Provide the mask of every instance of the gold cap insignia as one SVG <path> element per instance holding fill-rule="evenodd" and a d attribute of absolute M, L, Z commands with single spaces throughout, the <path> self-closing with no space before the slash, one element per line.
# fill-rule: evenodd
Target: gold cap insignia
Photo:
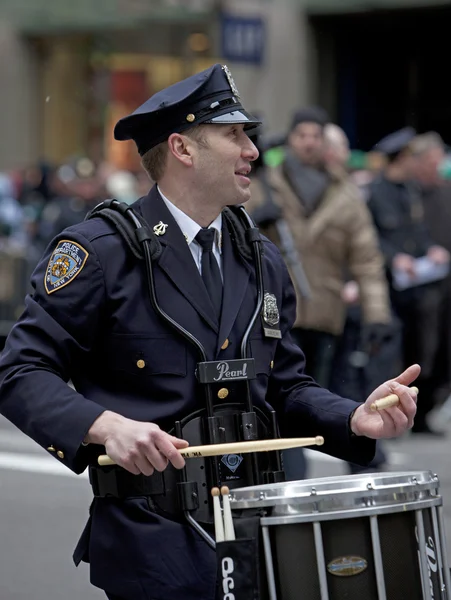
<path fill-rule="evenodd" d="M 164 235 L 168 226 L 167 224 L 164 224 L 161 220 L 158 224 L 153 227 L 153 229 L 154 233 L 158 236 L 160 236 Z"/>

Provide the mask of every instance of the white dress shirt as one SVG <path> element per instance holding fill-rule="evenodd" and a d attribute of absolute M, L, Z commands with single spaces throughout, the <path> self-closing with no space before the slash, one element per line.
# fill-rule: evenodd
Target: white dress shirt
<path fill-rule="evenodd" d="M 168 209 L 180 228 L 186 240 L 199 272 L 201 273 L 201 268 L 202 248 L 195 239 L 196 235 L 203 228 L 171 202 L 162 192 L 160 188 L 157 188 Z M 219 215 L 208 227 L 215 229 L 215 236 L 213 246 L 213 253 L 218 263 L 222 277 L 222 214 Z"/>

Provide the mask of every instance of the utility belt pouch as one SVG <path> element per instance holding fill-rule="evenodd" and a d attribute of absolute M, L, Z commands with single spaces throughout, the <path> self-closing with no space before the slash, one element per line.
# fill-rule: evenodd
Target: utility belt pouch
<path fill-rule="evenodd" d="M 156 472 L 150 477 L 142 475 L 134 475 L 123 469 L 116 466 L 106 467 L 100 467 L 90 466 L 89 471 L 89 478 L 93 491 L 94 496 L 102 498 L 107 497 L 122 498 L 161 495 L 165 493 L 164 477 L 162 473 Z"/>
<path fill-rule="evenodd" d="M 259 528 L 259 517 L 254 517 L 250 519 L 246 518 L 233 519 L 236 532 L 236 539 L 222 542 L 216 543 L 217 567 L 217 575 L 216 600 L 267 600 L 263 579 L 264 575 L 263 563 L 264 559 L 260 541 Z"/>

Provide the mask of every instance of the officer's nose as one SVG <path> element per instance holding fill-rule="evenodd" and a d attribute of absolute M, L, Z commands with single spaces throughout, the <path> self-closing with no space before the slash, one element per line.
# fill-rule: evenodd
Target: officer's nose
<path fill-rule="evenodd" d="M 259 154 L 259 152 L 257 148 L 250 138 L 246 136 L 247 137 L 247 141 L 245 146 L 243 149 L 243 158 L 245 158 L 250 161 L 254 161 L 258 158 Z"/>

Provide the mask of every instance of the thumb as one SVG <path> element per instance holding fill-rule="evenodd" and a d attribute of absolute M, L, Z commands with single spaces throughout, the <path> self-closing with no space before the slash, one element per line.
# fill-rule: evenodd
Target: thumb
<path fill-rule="evenodd" d="M 407 386 L 417 379 L 421 371 L 421 367 L 417 364 L 415 364 L 408 367 L 405 371 L 395 378 L 390 381 Z"/>
<path fill-rule="evenodd" d="M 174 436 L 170 436 L 170 440 L 176 448 L 178 448 L 182 449 L 187 447 L 188 445 L 189 447 L 189 442 L 185 440 L 178 438 Z"/>

